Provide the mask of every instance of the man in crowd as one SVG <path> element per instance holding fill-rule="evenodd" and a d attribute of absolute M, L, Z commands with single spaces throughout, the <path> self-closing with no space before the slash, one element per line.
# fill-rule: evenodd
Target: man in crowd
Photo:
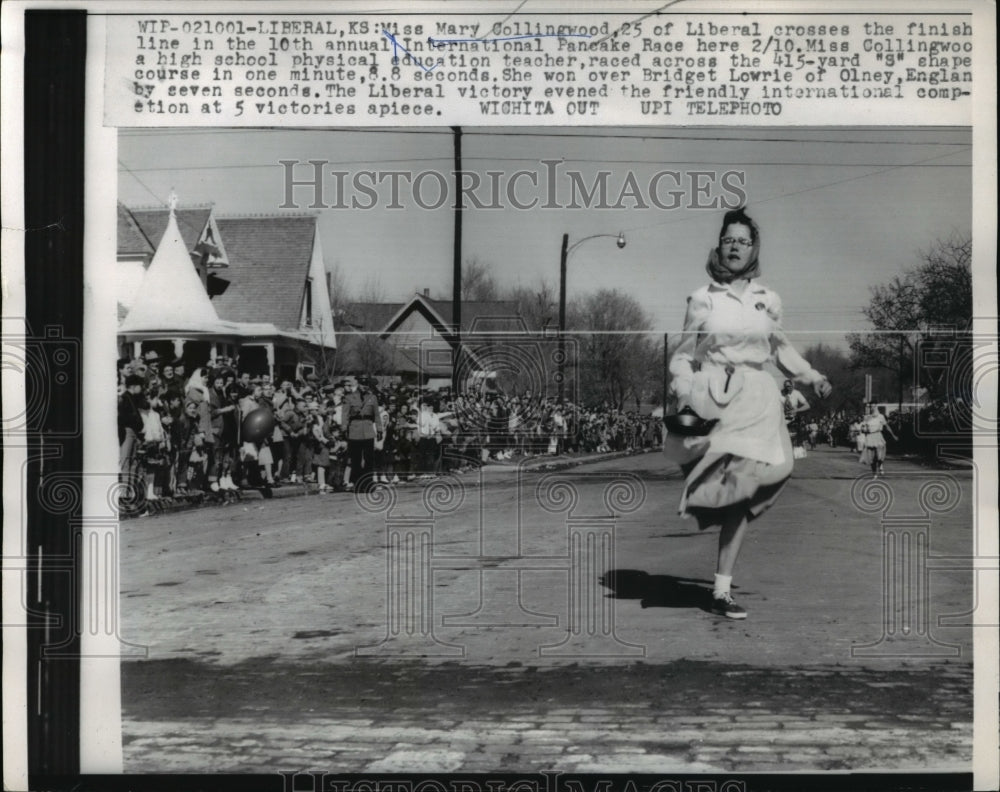
<path fill-rule="evenodd" d="M 295 402 L 288 392 L 291 387 L 291 382 L 286 381 L 289 390 L 283 389 L 275 393 L 275 414 L 277 425 L 283 435 L 284 441 L 283 456 L 284 462 L 281 468 L 281 479 L 294 483 L 297 481 L 296 463 L 298 452 L 298 447 L 301 442 L 302 419 L 295 407 Z"/>
<path fill-rule="evenodd" d="M 275 391 L 272 402 L 275 410 L 280 410 L 289 402 L 293 403 L 292 386 L 292 382 L 286 379 L 281 382 L 279 389 Z"/>
<path fill-rule="evenodd" d="M 312 472 L 312 448 L 310 440 L 311 432 L 311 416 L 306 399 L 301 396 L 296 400 L 290 423 L 291 427 L 291 435 L 294 441 L 293 473 L 291 478 L 293 482 L 304 483 L 310 480 Z"/>
<path fill-rule="evenodd" d="M 182 414 L 173 424 L 171 430 L 171 440 L 176 456 L 176 466 L 175 477 L 177 490 L 182 493 L 187 491 L 190 482 L 196 490 L 204 486 L 205 453 L 204 444 L 204 435 L 200 433 L 198 402 L 188 400 L 184 405 Z"/>
<path fill-rule="evenodd" d="M 342 410 L 342 428 L 347 440 L 350 469 L 348 489 L 356 488 L 360 483 L 366 485 L 371 482 L 374 469 L 374 446 L 376 437 L 381 438 L 383 430 L 380 407 L 367 379 L 358 381 L 351 378 L 344 382 L 346 394 Z"/>
<path fill-rule="evenodd" d="M 178 375 L 175 366 L 175 362 L 164 362 L 161 378 L 161 390 L 165 396 L 171 396 L 175 395 L 183 401 L 184 395 L 184 384 L 182 379 Z"/>
<path fill-rule="evenodd" d="M 430 475 L 438 472 L 440 460 L 439 447 L 442 440 L 442 429 L 439 415 L 435 411 L 430 397 L 424 397 L 420 403 L 420 409 L 417 421 L 418 441 L 417 439 L 418 471 L 421 475 Z"/>
<path fill-rule="evenodd" d="M 173 375 L 179 386 L 180 392 L 184 395 L 185 391 L 187 378 L 185 363 L 183 359 L 176 359 L 173 364 Z"/>
<path fill-rule="evenodd" d="M 284 434 L 277 416 L 277 410 L 274 404 L 275 390 L 270 378 L 265 376 L 260 379 L 262 384 L 260 404 L 270 410 L 275 417 L 274 427 L 269 440 L 273 468 L 268 476 L 268 483 L 273 484 L 285 477 L 285 449 Z"/>
<path fill-rule="evenodd" d="M 160 383 L 159 356 L 155 351 L 150 350 L 142 357 L 146 368 L 145 374 L 146 384 L 147 387 L 158 387 Z"/>
<path fill-rule="evenodd" d="M 222 374 L 216 374 L 213 378 L 213 383 L 209 391 L 209 403 L 214 439 L 215 453 L 209 478 L 212 491 L 225 490 L 234 490 L 238 488 L 232 478 L 232 472 L 235 456 L 235 438 L 231 431 L 227 431 L 226 416 L 235 412 L 237 408 L 227 397 L 226 380 Z"/>
<path fill-rule="evenodd" d="M 125 479 L 134 472 L 137 449 L 142 437 L 143 425 L 141 410 L 145 405 L 143 394 L 145 383 L 141 375 L 131 374 L 125 377 L 125 391 L 119 399 L 118 408 L 118 429 L 120 448 L 120 473 Z"/>
<path fill-rule="evenodd" d="M 300 389 L 300 394 L 309 400 L 318 400 L 320 393 L 320 384 L 318 375 L 311 373 L 306 376 L 304 383 Z"/>

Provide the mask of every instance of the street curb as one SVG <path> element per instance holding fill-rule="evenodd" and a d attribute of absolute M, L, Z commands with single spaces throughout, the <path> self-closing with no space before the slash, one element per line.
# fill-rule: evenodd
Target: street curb
<path fill-rule="evenodd" d="M 472 488 L 480 486 L 479 471 L 486 471 L 492 474 L 543 473 L 557 472 L 594 463 L 608 461 L 646 453 L 660 453 L 659 447 L 632 451 L 623 451 L 594 454 L 577 457 L 534 457 L 518 462 L 503 464 L 495 462 L 460 473 L 463 485 Z M 121 515 L 120 519 L 132 519 L 140 517 L 170 514 L 212 506 L 224 506 L 237 503 L 266 500 L 262 493 L 255 489 L 242 489 L 217 502 L 206 492 L 203 497 L 178 501 L 171 499 L 161 499 L 154 508 L 141 515 Z M 272 499 L 278 499 L 319 495 L 317 484 L 285 484 L 272 490 Z M 420 487 L 439 479 L 434 477 L 423 480 L 403 481 L 394 486 L 402 488 Z M 974 465 L 970 462 L 968 466 L 961 464 L 964 460 L 955 459 L 953 470 L 960 471 L 973 469 Z M 919 458 L 891 455 L 888 457 L 919 465 Z M 351 495 L 349 491 L 341 490 L 328 495 Z"/>
<path fill-rule="evenodd" d="M 475 473 L 482 469 L 492 473 L 545 472 L 555 472 L 597 462 L 612 460 L 645 453 L 655 452 L 660 449 L 643 449 L 636 451 L 625 451 L 594 454 L 575 458 L 535 459 L 508 465 L 492 464 L 466 472 Z M 120 515 L 121 520 L 177 513 L 212 506 L 222 506 L 249 501 L 266 500 L 261 491 L 254 489 L 242 489 L 219 502 L 214 502 L 206 492 L 201 499 L 186 499 L 181 501 L 165 498 L 160 500 L 155 510 L 139 515 Z M 273 499 L 309 496 L 319 496 L 317 484 L 287 484 L 271 490 Z M 420 486 L 434 481 L 435 477 L 424 480 L 404 481 L 395 486 L 406 488 Z M 470 477 L 462 483 L 472 487 L 480 486 L 478 477 Z M 350 491 L 340 490 L 329 495 L 351 495 Z"/>
<path fill-rule="evenodd" d="M 557 457 L 550 459 L 535 457 L 522 462 L 508 465 L 493 463 L 483 466 L 482 470 L 491 472 L 512 471 L 522 470 L 527 471 L 543 470 L 547 471 L 572 467 L 593 462 L 610 460 L 648 452 L 655 449 L 644 449 L 637 451 L 623 451 L 595 454 L 579 457 Z"/>

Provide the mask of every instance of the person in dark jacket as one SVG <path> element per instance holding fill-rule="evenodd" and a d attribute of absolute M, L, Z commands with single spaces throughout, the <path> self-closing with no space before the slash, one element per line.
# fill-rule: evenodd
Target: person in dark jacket
<path fill-rule="evenodd" d="M 236 445 L 236 405 L 228 393 L 225 379 L 220 373 L 213 376 L 213 386 L 209 389 L 208 396 L 215 452 L 209 474 L 210 488 L 214 491 L 239 489 L 231 477 Z"/>
<path fill-rule="evenodd" d="M 136 461 L 136 453 L 143 430 L 143 420 L 140 410 L 146 408 L 147 403 L 143 395 L 145 380 L 140 376 L 132 374 L 125 377 L 125 391 L 118 400 L 118 431 L 120 448 L 119 469 L 121 475 L 127 477 L 134 472 Z"/>
<path fill-rule="evenodd" d="M 204 435 L 201 431 L 198 402 L 188 401 L 184 406 L 181 414 L 172 426 L 171 435 L 176 454 L 176 479 L 178 492 L 186 492 L 190 483 L 196 489 L 202 489 L 204 484 L 207 456 L 204 444 Z"/>
<path fill-rule="evenodd" d="M 374 448 L 376 437 L 381 439 L 383 431 L 381 413 L 377 398 L 371 391 L 367 380 L 356 381 L 350 378 L 345 384 L 345 390 L 349 391 L 346 396 L 342 409 L 342 428 L 347 439 L 350 464 L 349 490 L 356 487 L 362 480 L 366 483 L 371 481 L 374 473 Z"/>

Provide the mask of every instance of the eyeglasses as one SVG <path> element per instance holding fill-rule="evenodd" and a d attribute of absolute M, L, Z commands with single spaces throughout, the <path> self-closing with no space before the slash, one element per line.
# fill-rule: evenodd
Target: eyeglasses
<path fill-rule="evenodd" d="M 742 247 L 751 247 L 753 244 L 752 240 L 744 238 L 726 237 L 720 238 L 720 244 L 724 246 L 735 245 Z"/>

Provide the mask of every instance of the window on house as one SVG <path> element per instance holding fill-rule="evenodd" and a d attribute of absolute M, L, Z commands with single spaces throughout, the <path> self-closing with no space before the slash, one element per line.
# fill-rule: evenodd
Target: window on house
<path fill-rule="evenodd" d="M 312 278 L 307 278 L 306 284 L 305 301 L 305 325 L 311 326 L 313 322 L 312 311 Z"/>

